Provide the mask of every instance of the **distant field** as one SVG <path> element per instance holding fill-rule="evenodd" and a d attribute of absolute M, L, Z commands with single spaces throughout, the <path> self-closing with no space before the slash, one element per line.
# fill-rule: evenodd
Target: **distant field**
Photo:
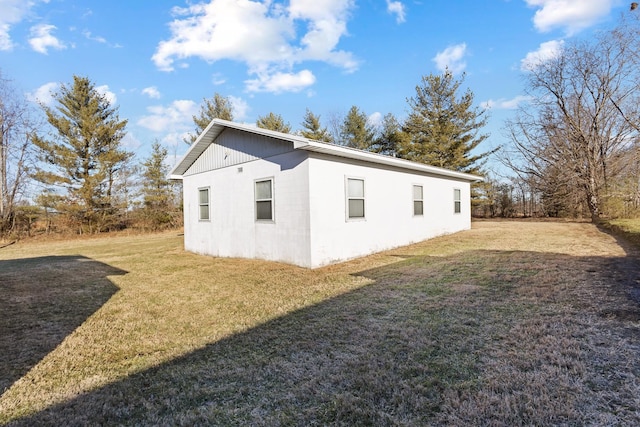
<path fill-rule="evenodd" d="M 640 260 L 637 247 L 588 223 L 517 221 L 475 221 L 472 230 L 313 271 L 271 262 L 202 257 L 182 250 L 182 237 L 175 233 L 17 244 L 0 248 L 0 424 L 19 425 L 499 425 L 640 425 Z"/>

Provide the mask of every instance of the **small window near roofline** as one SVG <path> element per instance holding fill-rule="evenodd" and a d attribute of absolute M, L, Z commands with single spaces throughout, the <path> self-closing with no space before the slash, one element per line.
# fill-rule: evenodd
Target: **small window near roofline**
<path fill-rule="evenodd" d="M 457 213 L 461 213 L 461 190 L 459 189 L 454 189 L 454 213 L 459 214 Z"/>
<path fill-rule="evenodd" d="M 265 179 L 255 181 L 255 203 L 256 221 L 274 221 L 274 208 L 273 185 L 273 178 Z"/>
<path fill-rule="evenodd" d="M 350 220 L 365 219 L 365 184 L 364 179 L 356 178 L 346 178 L 346 187 L 347 219 Z"/>
<path fill-rule="evenodd" d="M 413 216 L 423 216 L 423 186 L 419 185 L 413 185 Z"/>
<path fill-rule="evenodd" d="M 207 188 L 198 188 L 199 196 L 199 221 L 210 221 L 210 190 L 207 186 Z"/>

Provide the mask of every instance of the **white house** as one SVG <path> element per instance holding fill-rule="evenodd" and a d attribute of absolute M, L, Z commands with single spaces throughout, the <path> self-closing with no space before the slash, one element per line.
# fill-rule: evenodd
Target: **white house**
<path fill-rule="evenodd" d="M 183 181 L 185 250 L 213 256 L 254 258 L 285 262 L 305 267 L 313 268 L 424 240 L 428 238 L 471 228 L 470 183 L 483 180 L 476 176 L 340 146 L 310 140 L 300 136 L 271 131 L 233 122 L 216 119 L 210 123 L 171 172 L 170 178 Z"/>

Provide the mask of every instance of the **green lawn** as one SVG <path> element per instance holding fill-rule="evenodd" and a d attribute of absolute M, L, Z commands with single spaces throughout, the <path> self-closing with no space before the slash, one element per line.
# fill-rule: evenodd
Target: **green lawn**
<path fill-rule="evenodd" d="M 313 271 L 271 262 L 205 257 L 185 252 L 177 233 L 15 244 L 0 250 L 0 424 L 21 425 L 479 425 L 640 425 L 640 262 L 637 248 L 587 223 L 516 221 L 480 221 L 471 230 Z"/>

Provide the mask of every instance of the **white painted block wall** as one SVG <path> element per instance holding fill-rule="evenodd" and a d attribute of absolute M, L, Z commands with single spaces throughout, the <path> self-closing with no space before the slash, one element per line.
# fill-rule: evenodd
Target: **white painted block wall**
<path fill-rule="evenodd" d="M 309 202 L 306 196 L 308 189 L 308 166 L 305 152 L 294 151 L 281 155 L 184 177 L 185 250 L 216 256 L 266 259 L 310 267 Z M 255 221 L 254 181 L 272 177 L 274 181 L 274 222 Z M 198 188 L 210 187 L 210 221 L 198 221 Z"/>
<path fill-rule="evenodd" d="M 428 238 L 470 228 L 470 186 L 468 182 L 439 178 L 382 166 L 373 167 L 369 164 L 300 150 L 296 150 L 266 159 L 262 159 L 184 177 L 185 250 L 215 256 L 253 258 L 284 262 L 313 268 L 424 240 Z M 255 220 L 254 181 L 266 178 L 274 179 L 274 222 L 260 222 Z M 346 208 L 346 177 L 365 179 L 365 220 L 348 220 Z M 210 187 L 210 221 L 198 221 L 198 188 Z M 413 185 L 422 185 L 424 194 L 424 216 L 413 216 Z M 460 214 L 454 214 L 454 188 L 461 189 L 462 209 Z"/>
<path fill-rule="evenodd" d="M 336 157 L 312 154 L 309 164 L 311 219 L 311 265 L 315 267 L 417 242 L 433 237 L 470 228 L 470 183 L 411 173 L 401 170 L 382 167 L 373 167 L 361 162 L 346 160 L 336 161 Z M 348 220 L 347 215 L 345 181 L 347 177 L 360 178 L 365 180 L 365 219 Z M 413 216 L 413 185 L 423 185 L 424 211 L 423 216 Z M 461 189 L 462 207 L 461 213 L 454 214 L 454 189 Z"/>

